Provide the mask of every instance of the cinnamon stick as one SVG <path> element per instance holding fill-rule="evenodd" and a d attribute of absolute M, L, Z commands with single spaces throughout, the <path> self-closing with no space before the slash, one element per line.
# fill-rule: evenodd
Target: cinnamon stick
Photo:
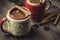
<path fill-rule="evenodd" d="M 40 24 L 42 24 L 48 22 L 56 18 L 52 18 L 55 14 L 51 14 L 42 20 Z M 50 19 L 51 17 L 52 19 Z M 50 20 L 49 19 L 50 19 Z"/>
<path fill-rule="evenodd" d="M 51 18 L 51 19 L 41 23 L 39 24 L 44 24 L 49 22 L 55 20 L 56 17 L 55 17 Z"/>
<path fill-rule="evenodd" d="M 14 6 L 23 12 L 25 13 L 29 13 L 24 9 L 23 8 L 23 7 L 15 5 L 17 6 Z"/>
<path fill-rule="evenodd" d="M 57 24 L 59 20 L 60 14 L 58 14 L 54 22 L 54 25 L 58 25 Z"/>

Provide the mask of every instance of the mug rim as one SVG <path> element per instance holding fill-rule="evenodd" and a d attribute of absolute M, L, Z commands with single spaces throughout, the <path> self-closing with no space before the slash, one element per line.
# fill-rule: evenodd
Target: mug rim
<path fill-rule="evenodd" d="M 30 0 L 27 0 L 28 3 L 33 6 L 40 5 L 40 3 L 34 4 L 36 3 L 31 3 Z M 42 2 L 44 3 L 45 1 L 45 0 Z"/>
<path fill-rule="evenodd" d="M 28 8 L 24 7 L 22 8 L 26 8 L 24 9 L 28 10 L 28 15 L 26 17 L 19 19 L 15 19 L 10 16 L 11 13 L 10 13 L 12 9 L 15 9 L 16 7 L 14 7 L 10 9 L 7 14 L 7 18 L 14 21 L 23 21 L 27 19 L 28 19 L 31 14 L 31 13 Z M 17 8 L 17 9 L 18 9 L 19 8 Z"/>

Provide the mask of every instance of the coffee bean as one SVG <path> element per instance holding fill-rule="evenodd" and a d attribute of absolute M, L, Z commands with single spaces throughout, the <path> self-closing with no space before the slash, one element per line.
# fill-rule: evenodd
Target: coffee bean
<path fill-rule="evenodd" d="M 50 28 L 48 27 L 44 27 L 45 32 L 46 31 L 49 31 Z"/>

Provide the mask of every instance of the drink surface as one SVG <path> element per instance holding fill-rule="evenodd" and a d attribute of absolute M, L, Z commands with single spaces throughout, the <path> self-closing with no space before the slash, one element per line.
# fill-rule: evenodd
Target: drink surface
<path fill-rule="evenodd" d="M 34 4 L 40 3 L 40 0 L 30 0 L 31 3 L 36 3 Z"/>
<path fill-rule="evenodd" d="M 21 19 L 26 17 L 24 13 L 18 10 L 16 10 L 12 12 L 11 15 L 13 17 L 15 18 L 13 19 Z"/>

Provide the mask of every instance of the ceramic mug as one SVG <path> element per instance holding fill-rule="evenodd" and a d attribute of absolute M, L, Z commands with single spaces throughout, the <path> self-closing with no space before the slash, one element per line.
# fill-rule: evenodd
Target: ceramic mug
<path fill-rule="evenodd" d="M 31 13 L 27 8 L 23 7 L 22 8 L 27 11 L 28 11 L 28 15 L 27 13 L 25 13 L 26 17 L 22 19 L 18 20 L 17 19 L 13 19 L 10 15 L 11 13 L 9 12 L 16 10 L 14 9 L 18 9 L 18 7 L 14 6 L 16 7 L 11 8 L 8 12 L 6 17 L 1 20 L 0 21 L 0 26 L 2 31 L 6 33 L 10 33 L 14 35 L 15 36 L 23 36 L 27 34 L 31 29 L 32 25 L 31 27 L 32 24 L 30 19 L 32 19 L 30 17 Z M 6 29 L 3 29 L 3 26 L 2 26 L 5 21 L 7 21 L 7 25 Z"/>
<path fill-rule="evenodd" d="M 33 14 L 31 16 L 32 20 L 39 22 L 45 17 L 46 13 L 46 11 L 50 8 L 51 4 L 51 2 L 50 1 L 42 0 L 41 0 L 42 2 L 41 4 L 40 2 L 38 3 L 30 2 L 33 0 L 26 0 L 25 5 L 31 12 Z M 37 0 L 35 1 L 35 0 L 34 1 L 36 2 L 37 1 L 39 0 Z M 48 5 L 47 6 L 47 4 L 48 4 Z"/>

